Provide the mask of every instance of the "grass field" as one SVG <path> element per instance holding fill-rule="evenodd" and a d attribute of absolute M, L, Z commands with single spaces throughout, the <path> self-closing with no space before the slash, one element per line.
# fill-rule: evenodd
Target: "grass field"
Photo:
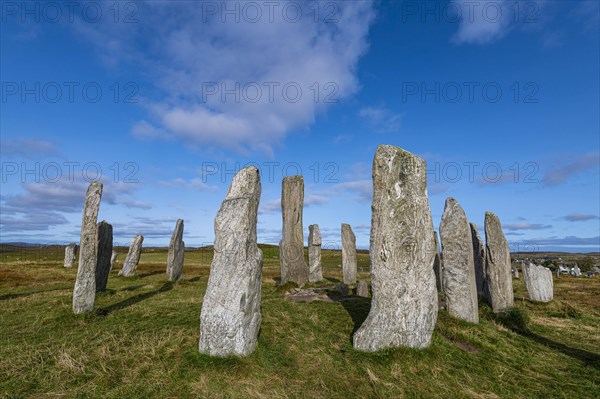
<path fill-rule="evenodd" d="M 494 316 L 485 304 L 480 307 L 481 324 L 471 325 L 454 319 L 444 311 L 440 312 L 431 347 L 424 350 L 397 349 L 368 354 L 353 350 L 351 336 L 369 312 L 370 299 L 353 297 L 337 302 L 294 303 L 284 298 L 284 291 L 274 284 L 280 272 L 277 247 L 261 246 L 265 254 L 262 299 L 262 326 L 257 350 L 247 358 L 214 359 L 198 353 L 199 313 L 206 286 L 212 254 L 210 248 L 186 251 L 185 280 L 175 284 L 167 283 L 165 273 L 166 249 L 148 248 L 144 250 L 136 277 L 124 278 L 116 276 L 125 256 L 122 252 L 109 279 L 107 291 L 97 295 L 95 313 L 77 317 L 71 310 L 71 294 L 77 269 L 62 268 L 62 248 L 57 247 L 55 251 L 2 246 L 0 259 L 0 398 L 402 398 L 596 398 L 600 396 L 600 278 L 561 278 L 555 281 L 555 301 L 549 304 L 529 303 L 522 280 L 515 280 L 515 311 L 502 317 Z M 335 285 L 341 277 L 341 255 L 337 250 L 323 253 L 326 284 Z M 359 278 L 368 278 L 368 254 L 362 251 L 359 255 Z"/>

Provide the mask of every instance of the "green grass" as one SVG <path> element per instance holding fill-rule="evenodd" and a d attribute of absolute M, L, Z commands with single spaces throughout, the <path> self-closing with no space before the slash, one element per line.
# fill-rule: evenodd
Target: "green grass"
<path fill-rule="evenodd" d="M 549 304 L 536 304 L 528 301 L 522 280 L 515 280 L 515 310 L 504 315 L 494 315 L 486 305 L 480 306 L 481 324 L 473 325 L 454 319 L 445 312 L 440 312 L 431 347 L 424 350 L 397 349 L 365 354 L 353 349 L 350 337 L 369 312 L 370 300 L 356 297 L 339 303 L 295 303 L 284 299 L 284 291 L 275 287 L 279 266 L 277 247 L 261 246 L 265 254 L 262 300 L 262 325 L 257 350 L 247 358 L 215 359 L 198 353 L 199 315 L 212 255 L 210 248 L 186 251 L 185 280 L 175 284 L 167 283 L 165 272 L 166 253 L 164 249 L 148 248 L 143 253 L 136 278 L 117 277 L 124 253 L 109 278 L 108 291 L 97 295 L 95 313 L 86 315 L 73 315 L 71 311 L 71 292 L 77 270 L 62 268 L 62 251 L 35 255 L 36 249 L 13 250 L 2 247 L 0 272 L 0 397 L 11 398 L 379 398 L 592 398 L 600 396 L 600 278 L 562 278 L 555 282 L 555 301 Z M 336 250 L 323 253 L 326 277 L 332 286 L 341 280 L 341 256 Z M 368 278 L 368 254 L 362 251 L 359 255 L 360 278 Z"/>

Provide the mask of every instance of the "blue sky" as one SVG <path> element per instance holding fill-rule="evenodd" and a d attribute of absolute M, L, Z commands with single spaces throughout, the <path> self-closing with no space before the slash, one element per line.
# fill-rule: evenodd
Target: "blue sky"
<path fill-rule="evenodd" d="M 134 234 L 144 234 L 146 245 L 167 245 L 177 218 L 185 219 L 185 241 L 189 247 L 212 243 L 214 218 L 235 171 L 248 163 L 260 166 L 263 186 L 258 227 L 259 242 L 278 243 L 281 232 L 280 196 L 282 176 L 303 173 L 305 180 L 304 226 L 319 223 L 327 247 L 340 248 L 340 223 L 352 224 L 360 248 L 368 248 L 371 192 L 371 161 L 378 144 L 395 144 L 428 160 L 430 205 L 437 230 L 446 196 L 454 196 L 481 230 L 486 209 L 498 214 L 513 250 L 600 251 L 600 79 L 599 7 L 597 1 L 466 1 L 226 2 L 1 2 L 1 107 L 0 124 L 2 144 L 1 241 L 64 243 L 78 240 L 86 181 L 99 177 L 105 184 L 100 216 L 114 225 L 115 243 L 125 246 Z"/>

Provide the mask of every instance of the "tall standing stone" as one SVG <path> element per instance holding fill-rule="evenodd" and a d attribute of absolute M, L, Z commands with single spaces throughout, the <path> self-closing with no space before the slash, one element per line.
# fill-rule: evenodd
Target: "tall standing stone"
<path fill-rule="evenodd" d="M 304 259 L 303 222 L 304 181 L 302 176 L 288 176 L 283 179 L 281 200 L 283 225 L 282 226 L 282 238 L 280 245 L 281 284 L 288 282 L 293 282 L 301 286 L 308 281 L 309 273 L 309 269 Z"/>
<path fill-rule="evenodd" d="M 111 261 L 113 250 L 113 227 L 105 221 L 103 221 L 98 224 L 98 241 L 96 275 L 96 292 L 100 292 L 106 290 L 107 283 L 111 267 Z"/>
<path fill-rule="evenodd" d="M 247 356 L 255 349 L 261 322 L 260 304 L 261 298 L 262 251 L 258 248 L 256 231 L 258 207 L 261 193 L 259 170 L 255 167 L 251 166 L 243 169 L 236 174 L 221 207 L 216 216 L 214 225 L 215 231 L 214 256 L 211 266 L 207 289 L 203 301 L 200 320 L 200 330 L 199 351 L 212 356 Z"/>
<path fill-rule="evenodd" d="M 126 277 L 133 276 L 135 273 L 140 259 L 142 247 L 143 242 L 144 238 L 142 235 L 136 235 L 131 241 L 128 253 L 123 264 L 123 266 L 118 275 Z"/>
<path fill-rule="evenodd" d="M 513 276 L 515 279 L 519 279 L 519 272 L 516 266 L 513 269 Z"/>
<path fill-rule="evenodd" d="M 342 259 L 343 281 L 344 284 L 351 285 L 356 284 L 357 278 L 357 265 L 356 242 L 356 238 L 349 224 L 341 224 L 342 250 Z"/>
<path fill-rule="evenodd" d="M 372 299 L 370 312 L 364 323 L 354 335 L 354 347 L 361 350 L 374 351 L 389 347 L 405 346 L 415 348 L 422 348 L 429 345 L 437 317 L 438 303 L 433 265 L 435 254 L 434 231 L 427 193 L 426 161 L 400 148 L 387 145 L 379 145 L 373 163 L 373 193 L 370 247 Z"/>
<path fill-rule="evenodd" d="M 65 250 L 64 267 L 68 268 L 72 268 L 74 265 L 76 258 L 77 243 L 71 243 L 66 246 L 65 245 Z"/>
<path fill-rule="evenodd" d="M 550 302 L 553 298 L 553 279 L 552 272 L 546 267 L 527 262 L 524 262 L 522 266 L 522 271 L 530 301 L 543 302 Z"/>
<path fill-rule="evenodd" d="M 183 237 L 184 222 L 182 219 L 178 219 L 170 241 L 167 258 L 167 268 L 166 272 L 168 277 L 168 280 L 174 282 L 182 279 L 183 273 L 184 255 L 185 245 L 182 239 Z"/>
<path fill-rule="evenodd" d="M 434 231 L 434 239 L 436 251 L 433 267 L 435 275 L 436 281 L 436 287 L 438 292 L 443 292 L 443 270 L 440 252 L 439 251 L 439 242 L 437 232 Z"/>
<path fill-rule="evenodd" d="M 488 301 L 494 312 L 499 312 L 512 307 L 514 302 L 511 269 L 511 261 L 508 243 L 503 233 L 499 218 L 493 212 L 486 212 L 485 217 L 486 257 L 486 294 Z"/>
<path fill-rule="evenodd" d="M 478 302 L 473 253 L 473 247 L 471 231 L 465 212 L 457 201 L 451 197 L 447 197 L 440 225 L 440 235 L 442 243 L 442 251 L 444 255 L 444 290 L 447 310 L 451 314 L 463 320 L 473 323 L 479 323 L 478 308 Z"/>
<path fill-rule="evenodd" d="M 485 281 L 486 277 L 485 260 L 485 246 L 478 231 L 477 227 L 474 223 L 470 223 L 471 237 L 472 238 L 473 250 L 474 263 L 477 293 L 480 298 L 485 298 Z"/>
<path fill-rule="evenodd" d="M 94 308 L 96 288 L 95 274 L 97 261 L 97 219 L 102 195 L 103 187 L 102 183 L 98 182 L 92 182 L 87 189 L 83 212 L 80 241 L 79 262 L 73 294 L 73 312 L 78 314 L 90 311 Z"/>
<path fill-rule="evenodd" d="M 309 225 L 308 248 L 309 272 L 309 282 L 318 282 L 323 280 L 322 266 L 321 261 L 321 250 L 322 240 L 319 227 L 317 224 Z"/>
<path fill-rule="evenodd" d="M 111 272 L 115 264 L 116 260 L 118 256 L 118 252 L 114 250 L 113 250 L 111 255 L 110 264 L 110 270 Z"/>

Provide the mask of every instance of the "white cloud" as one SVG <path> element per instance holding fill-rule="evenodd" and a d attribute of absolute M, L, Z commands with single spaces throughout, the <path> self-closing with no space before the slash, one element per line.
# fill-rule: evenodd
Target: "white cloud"
<path fill-rule="evenodd" d="M 586 214 L 572 213 L 567 215 L 562 218 L 563 219 L 570 222 L 579 222 L 593 220 L 599 219 L 599 216 L 591 214 Z"/>
<path fill-rule="evenodd" d="M 539 224 L 524 222 L 518 222 L 516 223 L 508 224 L 504 224 L 502 227 L 506 230 L 510 231 L 527 230 L 538 230 L 547 229 L 553 227 L 550 225 Z"/>
<path fill-rule="evenodd" d="M 172 187 L 191 188 L 200 191 L 206 191 L 204 190 L 214 191 L 218 190 L 218 187 L 205 183 L 199 178 L 193 178 L 189 180 L 186 180 L 182 178 L 176 178 L 169 180 L 162 180 L 157 182 L 157 185 L 163 187 Z"/>
<path fill-rule="evenodd" d="M 403 113 L 396 113 L 384 107 L 364 107 L 359 110 L 359 116 L 367 120 L 369 126 L 377 132 L 380 133 L 394 133 L 400 131 L 401 122 L 403 117 Z"/>
<path fill-rule="evenodd" d="M 37 160 L 48 157 L 58 155 L 59 153 L 55 143 L 48 141 L 28 138 L 26 139 L 2 139 L 0 142 L 0 153 L 3 158 L 16 158 L 20 157 Z"/>
<path fill-rule="evenodd" d="M 277 1 L 272 15 L 267 8 L 262 10 L 262 17 L 254 23 L 242 13 L 239 23 L 234 21 L 235 16 L 217 15 L 208 14 L 205 2 L 149 2 L 139 3 L 139 22 L 135 24 L 76 24 L 77 32 L 98 46 L 107 65 L 123 63 L 134 65 L 150 78 L 160 91 L 160 97 L 142 99 L 150 118 L 138 122 L 131 131 L 135 136 L 144 138 L 169 136 L 180 139 L 193 146 L 215 146 L 246 153 L 257 150 L 269 154 L 291 130 L 308 127 L 329 104 L 325 100 L 342 100 L 355 94 L 359 88 L 356 69 L 359 58 L 366 52 L 368 32 L 374 18 L 374 2 L 368 1 L 320 2 L 319 7 L 335 4 L 334 17 L 338 22 L 324 21 L 324 14 L 315 22 L 314 3 Z M 282 12 L 290 4 L 301 7 L 302 18 L 296 22 L 289 22 L 293 11 Z M 224 7 L 245 7 L 243 3 L 209 2 L 220 11 Z M 222 98 L 223 88 L 234 89 L 237 81 L 240 86 L 238 100 L 233 93 Z M 301 87 L 302 93 L 296 102 L 290 100 L 297 96 L 294 87 Z M 287 84 L 287 100 L 283 89 Z"/>
<path fill-rule="evenodd" d="M 460 10 L 461 17 L 458 30 L 452 38 L 453 42 L 459 44 L 463 43 L 474 44 L 487 44 L 502 38 L 508 33 L 512 16 L 510 6 L 514 3 L 507 0 L 481 0 L 476 2 L 472 2 L 463 0 L 453 0 L 452 4 Z"/>
<path fill-rule="evenodd" d="M 549 186 L 555 186 L 569 181 L 570 178 L 584 171 L 591 169 L 597 171 L 600 164 L 600 152 L 593 152 L 577 157 L 574 161 L 548 169 L 545 174 L 542 180 L 542 184 Z"/>

